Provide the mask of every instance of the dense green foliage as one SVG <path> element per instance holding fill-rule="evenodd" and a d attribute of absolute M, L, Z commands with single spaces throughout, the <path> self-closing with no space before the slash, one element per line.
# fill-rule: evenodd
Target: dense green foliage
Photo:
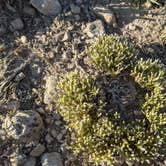
<path fill-rule="evenodd" d="M 105 72 L 108 72 L 112 75 L 110 76 L 114 76 L 118 74 L 123 70 L 128 68 L 131 64 L 133 57 L 134 59 L 134 54 L 136 53 L 132 45 L 129 44 L 126 40 L 121 38 L 117 36 L 105 36 L 103 37 L 102 37 L 93 45 L 87 50 L 87 54 L 92 55 L 90 58 L 90 62 L 95 68 Z"/>
<path fill-rule="evenodd" d="M 163 143 L 164 143 L 166 118 L 165 114 L 162 110 L 166 107 L 166 99 L 164 79 L 165 77 L 165 71 L 163 66 L 158 61 L 146 60 L 147 61 L 141 60 L 137 61 L 134 57 L 135 51 L 125 40 L 120 38 L 117 36 L 103 36 L 92 46 L 88 50 L 89 59 L 92 66 L 99 71 L 99 75 L 91 76 L 87 74 L 77 71 L 71 73 L 63 76 L 59 81 L 57 88 L 58 99 L 57 104 L 58 111 L 63 117 L 67 124 L 68 129 L 72 132 L 72 142 L 71 147 L 75 153 L 80 153 L 89 158 L 89 161 L 99 164 L 106 164 L 110 166 L 114 164 L 116 157 L 123 156 L 125 159 L 144 163 L 154 159 L 159 156 L 159 150 Z"/>

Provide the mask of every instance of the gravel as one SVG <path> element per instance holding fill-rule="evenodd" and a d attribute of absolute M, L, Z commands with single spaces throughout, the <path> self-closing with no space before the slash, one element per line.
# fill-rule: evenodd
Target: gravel
<path fill-rule="evenodd" d="M 53 153 L 47 153 L 43 154 L 42 159 L 41 157 L 41 162 L 42 166 L 63 166 L 63 164 L 60 154 L 56 152 L 51 152 Z"/>

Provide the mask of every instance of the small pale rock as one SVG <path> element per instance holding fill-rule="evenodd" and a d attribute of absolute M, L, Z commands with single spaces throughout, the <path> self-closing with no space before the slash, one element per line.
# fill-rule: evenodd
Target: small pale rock
<path fill-rule="evenodd" d="M 105 34 L 105 30 L 103 24 L 101 20 L 97 20 L 95 21 L 87 24 L 86 30 L 85 28 L 84 32 L 88 34 L 87 35 L 91 38 L 95 37 L 96 36 L 100 36 Z"/>
<path fill-rule="evenodd" d="M 41 144 L 39 144 L 30 152 L 30 156 L 37 157 L 39 157 L 45 150 L 45 146 Z"/>
<path fill-rule="evenodd" d="M 61 5 L 58 0 L 31 0 L 30 3 L 40 12 L 45 15 L 50 16 L 56 16 L 61 13 L 62 8 Z"/>
<path fill-rule="evenodd" d="M 55 124 L 58 126 L 62 124 L 62 122 L 58 120 L 59 121 L 55 121 Z"/>
<path fill-rule="evenodd" d="M 21 36 L 20 40 L 24 45 L 27 41 L 27 37 L 25 36 Z"/>
<path fill-rule="evenodd" d="M 12 31 L 18 30 L 22 30 L 24 26 L 24 25 L 23 21 L 19 18 L 16 19 L 11 22 L 10 29 Z"/>
<path fill-rule="evenodd" d="M 70 6 L 72 13 L 77 14 L 81 13 L 80 12 L 80 7 L 75 5 L 76 4 L 71 3 Z"/>
<path fill-rule="evenodd" d="M 45 78 L 46 82 L 44 96 L 44 103 L 48 105 L 49 105 L 53 104 L 56 97 L 56 88 L 55 90 L 56 86 L 56 80 L 54 76 L 46 76 Z"/>
<path fill-rule="evenodd" d="M 127 160 L 125 161 L 128 166 L 133 166 L 135 164 L 134 161 Z"/>
<path fill-rule="evenodd" d="M 62 163 L 61 155 L 60 154 L 56 152 L 51 152 L 53 153 L 47 153 L 43 154 L 42 159 L 41 157 L 41 162 L 42 166 L 63 166 L 63 161 Z"/>
<path fill-rule="evenodd" d="M 148 1 L 144 4 L 144 5 L 146 9 L 151 9 L 152 7 L 152 3 Z"/>
<path fill-rule="evenodd" d="M 136 26 L 135 25 L 131 23 L 131 24 L 128 25 L 128 29 L 132 31 L 136 30 Z"/>
<path fill-rule="evenodd" d="M 71 39 L 71 37 L 70 32 L 65 32 L 64 36 L 62 41 L 67 41 Z"/>
<path fill-rule="evenodd" d="M 27 158 L 27 159 L 23 165 L 24 166 L 36 166 L 36 158 L 32 157 L 31 157 Z"/>
<path fill-rule="evenodd" d="M 33 141 L 38 141 L 40 137 L 43 130 L 43 122 L 41 117 L 36 111 L 30 110 L 17 110 L 17 112 L 12 115 L 8 115 L 5 119 L 3 124 L 2 125 L 3 128 L 7 134 L 7 136 L 17 140 L 21 143 L 21 142 L 25 142 L 27 143 Z"/>
<path fill-rule="evenodd" d="M 94 9 L 95 13 L 108 24 L 111 25 L 116 26 L 117 23 L 115 15 L 113 12 L 113 11 L 106 7 L 100 6 L 96 6 Z"/>
<path fill-rule="evenodd" d="M 22 154 L 16 153 L 16 152 L 10 155 L 10 162 L 12 166 L 21 166 L 25 163 L 26 159 L 26 156 Z"/>

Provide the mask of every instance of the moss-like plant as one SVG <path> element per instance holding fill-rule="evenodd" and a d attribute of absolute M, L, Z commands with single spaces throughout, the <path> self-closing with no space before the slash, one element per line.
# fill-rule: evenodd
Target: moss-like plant
<path fill-rule="evenodd" d="M 165 109 L 166 105 L 165 83 L 164 85 L 165 72 L 164 67 L 157 61 L 147 60 L 145 61 L 141 59 L 137 61 L 134 57 L 136 51 L 127 42 L 117 36 L 103 36 L 92 46 L 88 50 L 89 59 L 92 66 L 100 72 L 93 76 L 77 71 L 73 72 L 62 77 L 57 85 L 57 109 L 67 123 L 69 130 L 73 133 L 71 147 L 75 153 L 80 153 L 89 158 L 89 161 L 99 164 L 105 164 L 109 166 L 114 165 L 115 161 L 118 156 L 123 156 L 125 159 L 142 163 L 147 163 L 160 155 L 159 151 L 164 141 L 165 133 L 166 116 L 163 110 Z"/>
<path fill-rule="evenodd" d="M 90 58 L 90 63 L 95 67 L 100 70 L 105 72 L 109 72 L 111 75 L 112 76 L 119 74 L 122 70 L 127 69 L 130 64 L 131 63 L 135 53 L 133 46 L 126 41 L 126 39 L 118 37 L 119 36 L 103 36 L 105 37 L 100 37 L 100 39 L 93 45 L 87 50 L 87 54 L 93 55 Z"/>

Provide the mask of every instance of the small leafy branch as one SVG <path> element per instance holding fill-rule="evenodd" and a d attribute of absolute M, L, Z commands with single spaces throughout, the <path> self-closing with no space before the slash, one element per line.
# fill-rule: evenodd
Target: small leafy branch
<path fill-rule="evenodd" d="M 141 59 L 137 60 L 135 56 L 137 53 L 133 46 L 124 39 L 115 35 L 113 36 L 104 36 L 99 38 L 97 42 L 88 49 L 87 53 L 89 57 L 89 62 L 92 66 L 92 70 L 98 71 L 98 75 L 91 75 L 83 73 L 77 70 L 69 74 L 62 76 L 57 86 L 57 92 L 58 96 L 57 103 L 57 110 L 63 117 L 67 124 L 68 129 L 73 133 L 72 142 L 70 146 L 76 154 L 82 153 L 89 161 L 98 164 L 106 164 L 110 166 L 114 165 L 116 158 L 120 156 L 127 160 L 142 163 L 148 163 L 152 160 L 156 159 L 160 154 L 159 151 L 165 141 L 165 133 L 166 115 L 163 110 L 166 108 L 165 77 L 166 72 L 164 66 L 159 61 L 145 60 Z"/>

